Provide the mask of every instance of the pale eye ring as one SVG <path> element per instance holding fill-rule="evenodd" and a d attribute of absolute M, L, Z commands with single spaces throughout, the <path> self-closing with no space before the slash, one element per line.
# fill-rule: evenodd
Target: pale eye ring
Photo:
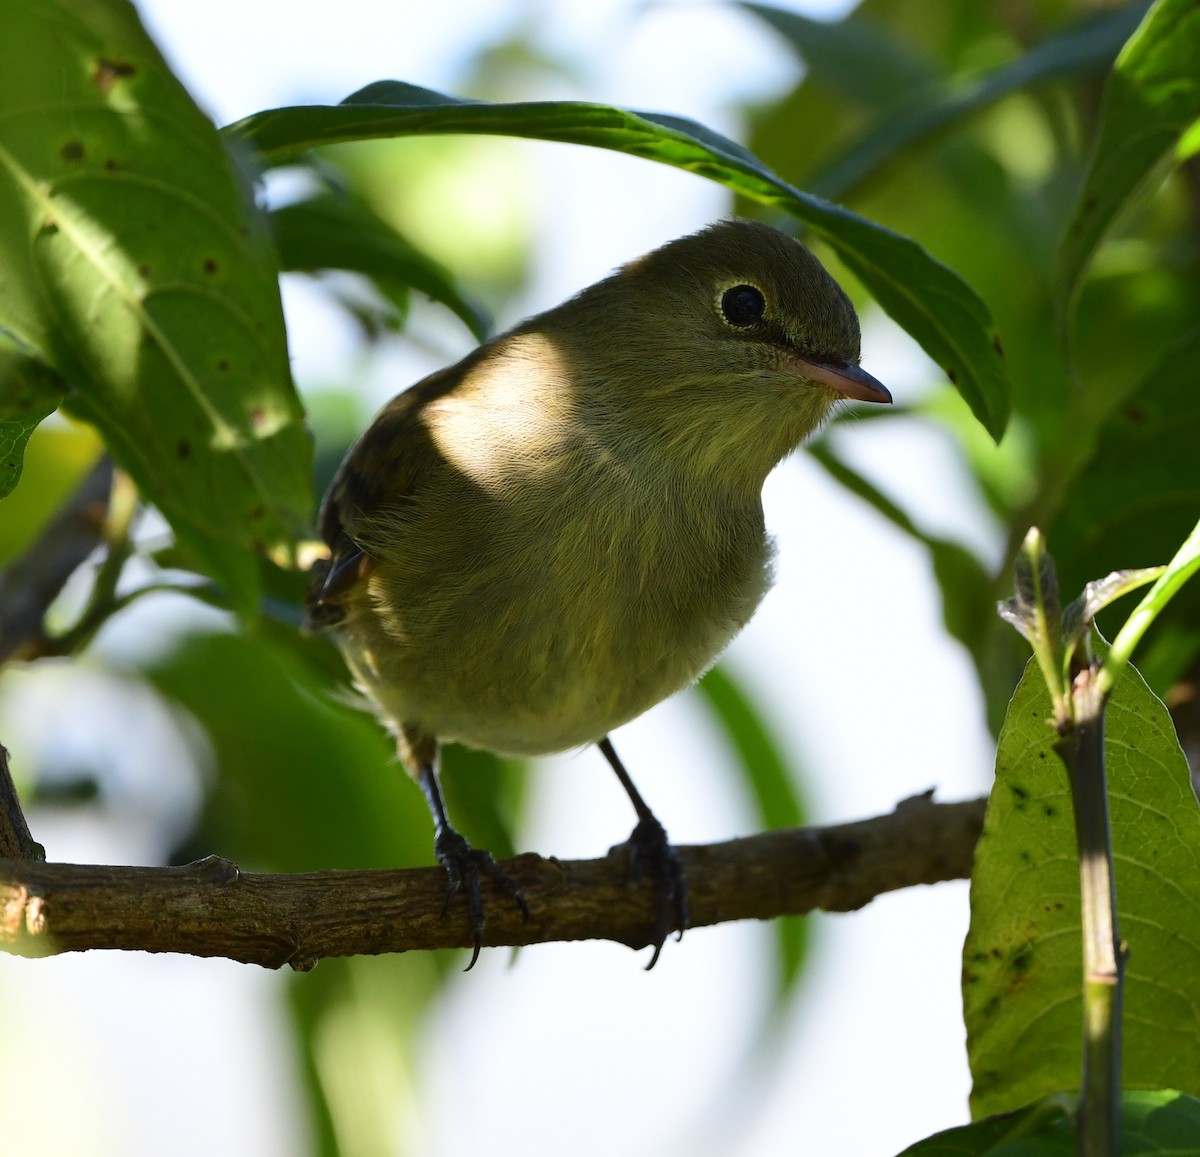
<path fill-rule="evenodd" d="M 728 323 L 737 328 L 747 328 L 762 321 L 765 310 L 765 300 L 761 291 L 754 286 L 746 284 L 738 284 L 726 290 L 720 300 L 721 312 Z"/>

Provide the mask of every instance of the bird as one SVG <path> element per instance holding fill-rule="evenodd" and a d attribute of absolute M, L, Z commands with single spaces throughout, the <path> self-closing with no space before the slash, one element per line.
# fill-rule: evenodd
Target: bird
<path fill-rule="evenodd" d="M 762 222 L 730 217 L 650 251 L 555 307 L 527 319 L 393 397 L 344 456 L 320 508 L 319 530 L 330 554 L 313 568 L 306 604 L 308 626 L 336 641 L 359 692 L 394 737 L 399 760 L 423 792 L 434 822 L 434 854 L 447 873 L 446 906 L 464 892 L 474 944 L 468 971 L 479 957 L 485 920 L 480 879 L 490 878 L 529 916 L 522 893 L 485 850 L 474 848 L 450 823 L 439 784 L 439 751 L 449 741 L 525 758 L 597 744 L 629 796 L 638 821 L 627 843 L 628 877 L 654 884 L 653 967 L 668 935 L 687 926 L 687 884 L 677 853 L 613 748 L 609 733 L 700 678 L 749 620 L 772 582 L 773 542 L 765 527 L 760 493 L 768 474 L 846 399 L 888 404 L 890 391 L 860 367 L 860 326 L 852 302 L 809 249 L 793 237 Z"/>

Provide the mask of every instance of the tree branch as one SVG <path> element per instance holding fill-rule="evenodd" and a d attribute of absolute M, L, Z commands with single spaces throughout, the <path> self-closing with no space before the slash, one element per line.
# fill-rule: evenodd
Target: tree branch
<path fill-rule="evenodd" d="M 323 957 L 470 946 L 471 936 L 463 901 L 456 899 L 444 917 L 445 875 L 440 868 L 266 875 L 243 873 L 228 860 L 212 857 L 179 868 L 81 866 L 0 859 L 0 949 L 29 956 L 102 948 L 218 956 L 269 967 L 312 968 Z M 687 876 L 692 927 L 802 913 L 855 910 L 885 891 L 968 876 L 983 820 L 985 800 L 936 805 L 929 794 L 901 802 L 892 814 L 845 825 L 773 832 L 718 844 L 677 848 Z M 524 892 L 532 916 L 524 923 L 513 902 L 485 883 L 488 921 L 483 943 L 495 946 L 599 938 L 645 947 L 654 925 L 650 886 L 627 886 L 620 848 L 603 859 L 565 862 L 526 853 L 501 865 Z"/>

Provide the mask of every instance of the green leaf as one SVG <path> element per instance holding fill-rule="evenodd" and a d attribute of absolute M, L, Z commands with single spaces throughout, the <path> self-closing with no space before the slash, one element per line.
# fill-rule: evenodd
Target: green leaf
<path fill-rule="evenodd" d="M 941 1132 L 906 1149 L 899 1157 L 1073 1157 L 1077 1153 L 1073 1119 L 1075 1099 L 1059 1093 L 1007 1114 L 987 1118 L 962 1127 Z M 1127 1091 L 1122 1095 L 1120 1153 L 1128 1157 L 1200 1157 L 1200 1101 L 1173 1090 Z"/>
<path fill-rule="evenodd" d="M 1014 694 L 998 743 L 996 775 L 971 885 L 971 925 L 964 951 L 963 990 L 969 1059 L 974 1080 L 971 1109 L 976 1116 L 1008 1111 L 1043 1095 L 1078 1088 L 1080 1078 L 1082 959 L 1077 858 L 1066 772 L 1053 752 L 1054 731 L 1047 725 L 1050 706 L 1042 679 L 1031 663 Z M 1131 667 L 1113 694 L 1106 713 L 1106 744 L 1120 931 L 1131 947 L 1125 986 L 1123 1085 L 1128 1089 L 1174 1087 L 1192 1096 L 1200 1093 L 1200 938 L 1200 811 L 1191 790 L 1187 763 L 1166 710 Z"/>
<path fill-rule="evenodd" d="M 790 770 L 782 748 L 751 700 L 723 665 L 710 670 L 698 684 L 698 688 L 722 726 L 739 758 L 745 784 L 750 787 L 762 828 L 769 829 L 800 827 L 806 822 L 806 812 L 797 789 L 797 776 Z M 808 922 L 802 918 L 785 918 L 773 922 L 777 943 L 778 970 L 776 992 L 776 1008 L 793 991 L 808 957 Z"/>
<path fill-rule="evenodd" d="M 757 3 L 738 3 L 739 7 L 761 19 L 785 38 L 804 62 L 807 79 L 814 79 L 846 101 L 875 108 L 894 102 L 897 96 L 933 83 L 937 76 L 929 65 L 880 25 L 854 17 L 834 21 L 813 19 L 793 12 Z"/>
<path fill-rule="evenodd" d="M 292 653 L 253 634 L 197 636 L 148 668 L 146 675 L 161 693 L 183 706 L 206 731 L 219 773 L 197 844 L 187 855 L 216 852 L 259 870 L 289 871 L 416 866 L 432 862 L 432 829 L 420 791 L 395 763 L 389 742 L 373 717 L 335 702 L 330 687 Z M 324 641 L 312 639 L 310 649 L 329 647 Z"/>
<path fill-rule="evenodd" d="M 410 242 L 366 206 L 345 192 L 327 185 L 322 191 L 308 198 L 273 210 L 269 216 L 283 270 L 309 272 L 331 269 L 347 270 L 367 276 L 403 313 L 403 295 L 409 286 L 447 307 L 459 317 L 479 341 L 486 341 L 490 324 L 483 312 L 463 295 L 451 274 Z"/>
<path fill-rule="evenodd" d="M 1157 0 L 1119 56 L 1108 81 L 1100 127 L 1096 137 L 1085 182 L 1074 211 L 1062 237 L 1057 258 L 1056 291 L 1060 309 L 1065 316 L 1075 298 L 1083 272 L 1114 221 L 1168 160 L 1181 136 L 1200 115 L 1200 10 L 1192 0 Z"/>
<path fill-rule="evenodd" d="M 1200 329 L 1195 329 L 1186 339 L 1164 350 L 1145 372 L 1141 381 L 1104 425 L 1094 453 L 1061 498 L 1058 516 L 1049 529 L 1065 590 L 1079 590 L 1089 578 L 1130 566 L 1145 567 L 1161 564 L 1172 557 L 1193 526 L 1200 508 L 1200 470 L 1195 469 L 1200 439 L 1200 394 L 1195 387 L 1195 367 L 1200 356 Z M 1161 680 L 1157 671 L 1151 684 L 1164 689 L 1197 651 L 1195 635 L 1200 629 L 1200 588 L 1194 586 L 1178 595 L 1152 630 L 1153 647 L 1169 632 L 1181 642 L 1178 654 Z M 1101 619 L 1111 637 L 1118 627 Z M 1142 672 L 1151 676 L 1143 651 Z"/>
<path fill-rule="evenodd" d="M 222 579 L 234 586 L 244 582 L 247 568 L 224 566 L 231 548 L 286 554 L 310 511 L 311 451 L 290 375 L 274 257 L 261 217 L 213 127 L 171 73 L 128 5 L 117 0 L 0 0 L 3 38 L 0 91 L 0 325 L 71 384 L 68 407 L 99 428 L 115 456 L 178 530 L 185 530 Z M 236 591 L 244 604 L 254 592 Z"/>
<path fill-rule="evenodd" d="M 40 422 L 58 407 L 65 393 L 65 385 L 58 376 L 43 363 L 0 344 L 0 500 L 11 493 L 20 479 L 25 447 L 31 435 Z"/>
<path fill-rule="evenodd" d="M 957 124 L 1012 93 L 1031 86 L 1108 66 L 1136 27 L 1146 5 L 1136 4 L 1086 19 L 1060 35 L 1045 40 L 1014 61 L 977 77 L 943 80 L 910 91 L 905 98 L 885 109 L 867 131 L 823 171 L 814 188 L 823 196 L 841 198 L 917 144 Z"/>
<path fill-rule="evenodd" d="M 359 91 L 337 106 L 300 106 L 260 112 L 225 129 L 229 135 L 256 148 L 266 165 L 282 164 L 311 148 L 347 141 L 426 133 L 474 133 L 518 136 L 607 148 L 671 165 L 722 183 L 736 192 L 796 216 L 827 242 L 895 320 L 902 325 L 943 369 L 996 440 L 1007 424 L 1009 387 L 998 340 L 986 305 L 961 279 L 913 241 L 787 184 L 744 148 L 697 123 L 683 118 L 578 102 L 495 103 L 462 100 L 400 82 L 383 81 Z"/>

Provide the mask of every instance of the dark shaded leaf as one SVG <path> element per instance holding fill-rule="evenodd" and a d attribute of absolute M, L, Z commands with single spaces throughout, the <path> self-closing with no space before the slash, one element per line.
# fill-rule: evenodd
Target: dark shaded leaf
<path fill-rule="evenodd" d="M 1200 506 L 1200 471 L 1196 467 L 1200 433 L 1200 395 L 1195 386 L 1195 367 L 1200 356 L 1199 328 L 1185 340 L 1166 350 L 1102 428 L 1094 453 L 1062 497 L 1058 516 L 1049 530 L 1066 590 L 1079 590 L 1092 577 L 1124 568 L 1158 566 L 1171 557 L 1194 525 Z M 1170 632 L 1177 640 L 1151 665 L 1147 655 L 1139 665 L 1155 687 L 1163 690 L 1200 646 L 1200 588 L 1184 589 L 1147 639 L 1156 650 Z"/>
<path fill-rule="evenodd" d="M 462 294 L 450 272 L 417 248 L 369 208 L 342 191 L 328 187 L 314 196 L 273 210 L 269 216 L 284 271 L 307 272 L 336 269 L 358 273 L 370 278 L 403 314 L 405 292 L 409 287 L 450 308 L 481 342 L 487 339 L 490 323 L 482 311 Z"/>
<path fill-rule="evenodd" d="M 1112 224 L 1160 169 L 1182 134 L 1200 115 L 1200 12 L 1193 0 L 1157 0 L 1118 57 L 1109 78 L 1102 116 L 1085 181 L 1072 217 L 1064 231 L 1058 253 L 1056 291 L 1060 310 L 1069 311 L 1084 270 Z"/>
<path fill-rule="evenodd" d="M 43 363 L 0 344 L 0 500 L 11 493 L 20 479 L 25 448 L 30 436 L 41 421 L 56 409 L 61 402 L 66 388 L 61 379 Z"/>

